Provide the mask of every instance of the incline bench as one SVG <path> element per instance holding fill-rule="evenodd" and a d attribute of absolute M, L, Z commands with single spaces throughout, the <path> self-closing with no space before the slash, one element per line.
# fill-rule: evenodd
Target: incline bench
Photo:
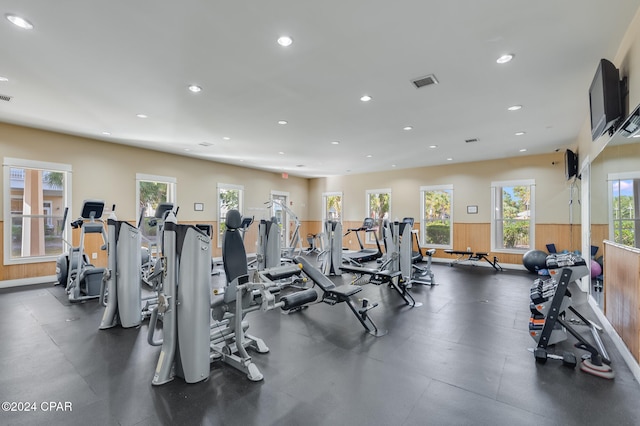
<path fill-rule="evenodd" d="M 326 303 L 330 305 L 335 305 L 344 302 L 349 308 L 368 333 L 377 337 L 387 334 L 387 330 L 379 330 L 368 314 L 369 310 L 374 308 L 379 305 L 375 303 L 370 304 L 368 300 L 363 298 L 361 308 L 356 307 L 355 303 L 352 298 L 358 292 L 362 291 L 362 287 L 346 284 L 337 286 L 318 269 L 313 266 L 302 256 L 296 256 L 295 261 L 302 266 L 303 272 L 322 290 L 322 302 Z M 285 296 L 280 299 L 284 304 L 282 310 L 295 310 L 302 307 L 303 304 L 313 301 L 315 298 L 307 297 L 306 292 L 316 292 L 312 289 L 302 291 Z"/>
<path fill-rule="evenodd" d="M 444 252 L 448 254 L 457 255 L 458 257 L 451 262 L 450 267 L 457 263 L 469 261 L 477 261 L 484 260 L 488 262 L 494 269 L 498 271 L 502 271 L 503 269 L 499 264 L 496 256 L 493 256 L 493 260 L 490 259 L 487 252 L 460 251 L 456 250 L 444 250 Z"/>
<path fill-rule="evenodd" d="M 400 271 L 381 270 L 344 264 L 339 267 L 344 272 L 352 273 L 356 276 L 352 283 L 353 284 L 361 279 L 362 276 L 370 276 L 369 283 L 378 285 L 387 284 L 398 292 L 404 300 L 406 304 L 412 307 L 418 307 L 422 305 L 422 303 L 416 301 L 408 290 L 407 283 L 403 280 Z"/>

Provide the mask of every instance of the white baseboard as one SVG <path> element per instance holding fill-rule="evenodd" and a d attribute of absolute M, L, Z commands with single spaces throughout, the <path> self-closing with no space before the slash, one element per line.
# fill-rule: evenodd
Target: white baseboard
<path fill-rule="evenodd" d="M 37 277 L 9 280 L 0 281 L 0 288 L 8 288 L 25 286 L 52 283 L 56 282 L 57 278 L 55 275 L 50 275 L 52 276 Z"/>
<path fill-rule="evenodd" d="M 598 305 L 596 300 L 589 294 L 588 299 L 589 304 L 592 308 L 602 325 L 605 331 L 610 337 L 627 364 L 635 378 L 640 384 L 640 366 L 633 356 L 624 342 L 613 327 L 604 314 L 603 310 Z"/>

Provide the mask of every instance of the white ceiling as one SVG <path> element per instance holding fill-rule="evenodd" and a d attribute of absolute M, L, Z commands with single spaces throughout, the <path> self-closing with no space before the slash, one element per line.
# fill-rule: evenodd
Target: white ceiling
<path fill-rule="evenodd" d="M 318 1 L 94 0 L 3 0 L 0 10 L 0 75 L 10 80 L 0 83 L 0 95 L 12 96 L 11 102 L 0 101 L 0 121 L 278 172 L 307 177 L 339 175 L 548 153 L 571 146 L 588 117 L 588 88 L 600 58 L 613 59 L 623 35 L 640 4 L 640 0 L 537 0 L 328 0 Z M 30 32 L 16 27 L 3 17 L 8 13 L 19 14 L 35 25 Z M 416 90 L 410 81 L 434 73 L 440 83 Z M 295 43 L 286 49 L 276 44 L 277 37 L 290 34 Z M 515 53 L 514 61 L 500 66 L 495 60 L 504 53 Z M 186 89 L 192 83 L 204 89 L 195 95 Z M 365 93 L 374 98 L 366 104 L 358 99 Z M 523 109 L 510 113 L 508 106 L 520 104 Z M 469 138 L 479 138 L 477 143 L 464 143 Z"/>

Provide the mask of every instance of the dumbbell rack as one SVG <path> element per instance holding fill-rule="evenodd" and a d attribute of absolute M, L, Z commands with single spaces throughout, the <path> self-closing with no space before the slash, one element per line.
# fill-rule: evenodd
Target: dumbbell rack
<path fill-rule="evenodd" d="M 532 286 L 530 294 L 531 300 L 530 304 L 531 316 L 529 324 L 529 331 L 531 336 L 537 343 L 534 353 L 537 362 L 544 363 L 550 355 L 547 351 L 547 347 L 567 339 L 567 331 L 577 339 L 576 347 L 587 351 L 591 354 L 581 363 L 581 369 L 586 372 L 607 378 L 613 378 L 613 373 L 608 365 L 610 363 L 608 355 L 600 338 L 597 326 L 580 314 L 571 304 L 571 294 L 568 289 L 570 283 L 588 275 L 589 271 L 585 261 L 579 256 L 572 254 L 552 255 L 547 258 L 547 267 L 551 276 L 548 280 L 537 279 Z M 585 325 L 589 326 L 592 335 L 596 346 L 591 345 L 584 337 L 573 328 L 565 318 L 567 309 L 577 316 Z M 565 365 L 572 367 L 576 366 L 575 355 L 566 352 L 563 358 Z"/>

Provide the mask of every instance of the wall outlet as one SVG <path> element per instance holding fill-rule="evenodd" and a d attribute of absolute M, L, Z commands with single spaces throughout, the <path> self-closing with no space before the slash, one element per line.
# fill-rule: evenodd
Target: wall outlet
<path fill-rule="evenodd" d="M 471 252 L 471 247 L 467 247 L 467 252 Z"/>
<path fill-rule="evenodd" d="M 94 252 L 95 253 L 92 253 L 91 257 L 93 258 L 91 259 L 96 259 L 98 258 L 98 254 Z"/>

